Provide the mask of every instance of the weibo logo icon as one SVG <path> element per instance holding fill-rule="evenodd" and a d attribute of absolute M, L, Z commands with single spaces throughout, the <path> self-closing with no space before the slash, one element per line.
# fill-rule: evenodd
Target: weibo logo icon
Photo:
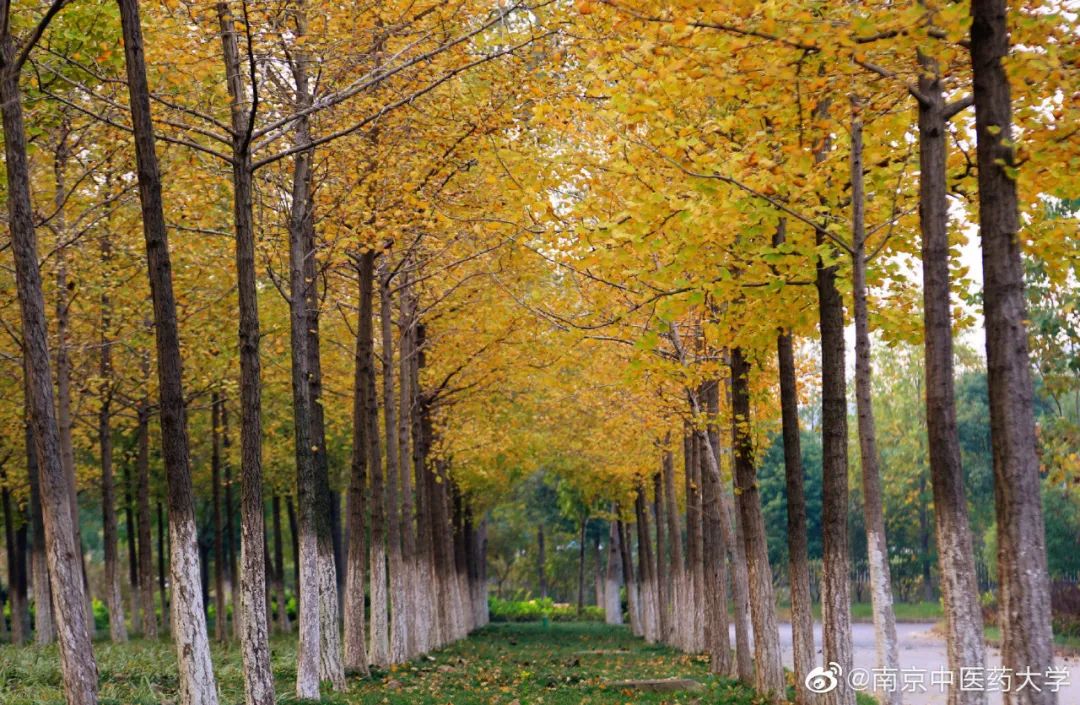
<path fill-rule="evenodd" d="M 807 674 L 804 682 L 807 689 L 816 694 L 824 694 L 833 691 L 838 685 L 838 679 L 842 673 L 840 665 L 835 662 L 830 662 L 827 668 L 820 666 L 814 669 Z"/>

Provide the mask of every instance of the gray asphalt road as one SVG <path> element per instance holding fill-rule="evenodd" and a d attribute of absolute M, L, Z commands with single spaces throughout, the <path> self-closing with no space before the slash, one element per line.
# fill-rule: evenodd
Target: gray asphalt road
<path fill-rule="evenodd" d="M 946 670 L 947 664 L 946 644 L 941 634 L 936 631 L 934 623 L 906 623 L 898 625 L 901 669 L 911 673 L 908 692 L 903 692 L 904 704 L 909 705 L 944 705 L 948 699 L 940 686 L 931 684 L 934 672 Z M 853 635 L 855 668 L 873 672 L 877 664 L 873 624 L 857 623 L 853 625 Z M 1060 687 L 1058 699 L 1060 705 L 1080 705 L 1080 659 L 1074 657 L 1069 659 L 1057 658 L 1056 667 L 1067 669 L 1070 683 Z M 791 668 L 792 660 L 790 623 L 783 623 L 779 626 L 785 666 Z M 997 649 L 989 648 L 987 669 L 1000 668 L 1000 655 Z M 1001 705 L 1003 699 L 1000 687 L 996 690 L 990 689 L 988 693 L 989 705 Z M 821 625 L 815 624 L 815 638 L 819 664 L 821 660 Z M 925 684 L 925 693 L 918 688 L 919 681 Z M 1020 684 L 1014 678 L 1013 689 Z"/>

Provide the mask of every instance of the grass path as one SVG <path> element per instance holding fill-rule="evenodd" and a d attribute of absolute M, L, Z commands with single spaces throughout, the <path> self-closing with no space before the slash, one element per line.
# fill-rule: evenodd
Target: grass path
<path fill-rule="evenodd" d="M 753 693 L 732 682 L 710 677 L 706 658 L 685 655 L 635 639 L 627 629 L 597 624 L 554 624 L 546 627 L 539 624 L 495 624 L 439 652 L 386 672 L 378 672 L 368 679 L 352 678 L 347 693 L 329 694 L 322 703 L 340 705 L 645 705 L 753 705 Z M 176 702 L 177 684 L 173 646 L 165 642 L 136 641 L 118 647 L 104 642 L 95 645 L 101 676 L 101 705 L 162 705 Z M 0 647 L 0 705 L 63 705 L 56 648 L 14 647 Z M 224 705 L 242 704 L 242 675 L 239 650 L 235 647 L 215 647 L 214 658 Z M 282 696 L 292 693 L 295 674 L 295 641 L 277 637 L 272 644 L 272 662 L 281 704 L 298 702 Z M 613 681 L 677 677 L 695 678 L 706 686 L 706 692 L 642 692 L 608 686 Z"/>

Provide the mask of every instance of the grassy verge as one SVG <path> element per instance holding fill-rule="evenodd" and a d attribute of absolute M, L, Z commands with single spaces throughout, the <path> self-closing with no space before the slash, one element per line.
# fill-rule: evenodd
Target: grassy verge
<path fill-rule="evenodd" d="M 1055 649 L 1067 655 L 1080 655 L 1080 637 L 1076 636 L 1066 636 L 1055 633 L 1054 638 Z M 1000 646 L 1001 642 L 1001 632 L 999 627 L 995 626 L 985 626 L 985 635 L 987 642 L 996 646 Z"/>
<path fill-rule="evenodd" d="M 922 602 L 914 603 L 898 602 L 893 605 L 897 622 L 935 622 L 944 618 L 940 602 Z M 872 605 L 868 603 L 853 603 L 851 609 L 852 619 L 857 622 L 873 622 Z M 785 621 L 790 620 L 790 605 L 781 603 L 778 607 L 778 618 Z M 815 619 L 821 620 L 821 611 L 820 604 L 813 604 L 813 612 Z"/>
<path fill-rule="evenodd" d="M 683 655 L 665 647 L 648 645 L 633 637 L 627 629 L 592 623 L 496 624 L 437 653 L 386 672 L 375 672 L 371 678 L 350 678 L 347 693 L 328 693 L 322 703 L 340 705 L 540 705 L 645 705 L 707 703 L 714 705 L 755 705 L 754 693 L 731 681 L 709 676 L 707 658 Z M 94 645 L 101 674 L 101 705 L 156 705 L 177 701 L 178 687 L 173 646 L 166 642 L 135 641 L 118 647 L 104 642 Z M 0 705 L 63 705 L 56 647 L 0 647 Z M 213 654 L 223 705 L 242 704 L 242 666 L 238 647 L 215 645 Z M 280 636 L 272 641 L 272 666 L 281 703 L 295 703 L 286 697 L 293 692 L 295 673 L 295 640 Z M 613 681 L 687 676 L 704 684 L 706 692 L 647 693 L 608 686 Z"/>

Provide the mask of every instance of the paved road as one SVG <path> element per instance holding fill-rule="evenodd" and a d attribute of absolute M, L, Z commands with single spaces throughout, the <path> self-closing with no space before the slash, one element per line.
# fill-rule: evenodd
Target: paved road
<path fill-rule="evenodd" d="M 931 685 L 932 673 L 946 668 L 947 662 L 946 643 L 933 623 L 904 623 L 897 625 L 900 650 L 900 669 L 911 669 L 912 674 L 924 673 L 925 676 L 913 675 L 916 680 L 922 679 L 926 686 L 926 692 L 903 692 L 904 705 L 944 705 L 948 699 L 939 686 Z M 855 623 L 853 627 L 854 659 L 856 669 L 874 670 L 877 662 L 873 624 Z M 1080 659 L 1074 657 L 1065 659 L 1058 657 L 1056 666 L 1068 669 L 1070 684 L 1061 686 L 1058 699 L 1060 705 L 1080 705 Z M 781 644 L 784 652 L 783 656 L 785 665 L 790 668 L 792 663 L 790 623 L 781 623 L 780 628 Z M 1000 655 L 997 649 L 989 648 L 987 669 L 1000 667 Z M 1000 689 L 989 693 L 989 705 L 1002 705 L 1002 696 Z M 822 641 L 820 624 L 815 624 L 815 641 L 820 654 Z M 1014 680 L 1013 689 L 1020 684 Z"/>

